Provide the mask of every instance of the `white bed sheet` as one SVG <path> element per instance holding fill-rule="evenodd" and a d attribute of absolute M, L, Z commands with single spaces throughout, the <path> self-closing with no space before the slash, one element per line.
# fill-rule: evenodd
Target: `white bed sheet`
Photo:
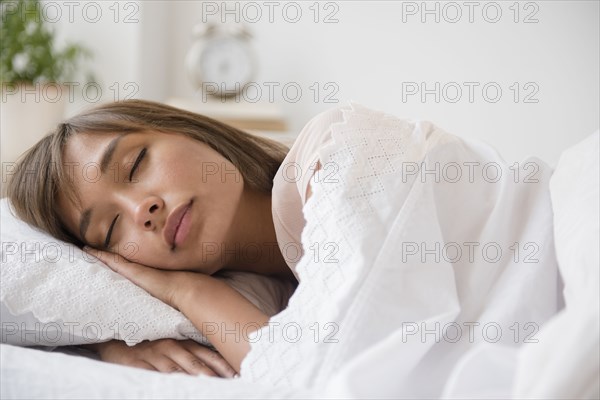
<path fill-rule="evenodd" d="M 370 398 L 436 398 L 453 394 L 445 390 L 455 371 L 472 350 L 489 343 L 499 348 L 519 348 L 537 345 L 528 341 L 559 308 L 558 273 L 552 230 L 552 213 L 548 184 L 552 169 L 534 157 L 519 164 L 517 175 L 493 148 L 478 142 L 463 140 L 428 122 L 402 119 L 354 104 L 344 111 L 344 122 L 331 125 L 333 141 L 318 152 L 324 173 L 312 183 L 313 194 L 303 209 L 307 223 L 301 235 L 306 254 L 296 266 L 301 281 L 287 309 L 271 318 L 271 325 L 256 332 L 257 339 L 242 365 L 242 379 L 267 384 L 326 388 L 332 396 Z M 489 384 L 511 381 L 514 368 L 508 371 L 511 375 L 488 375 Z M 288 342 L 295 325 L 302 334 L 293 345 Z M 334 179 L 325 180 L 328 165 L 336 165 Z M 479 388 L 462 386 L 455 389 L 479 394 Z M 326 334 L 335 332 L 336 343 L 326 339 Z M 439 251 L 448 244 L 449 254 Z M 468 165 L 474 166 L 474 173 L 469 173 Z M 462 254 L 452 251 L 458 247 Z"/>
<path fill-rule="evenodd" d="M 274 399 L 279 398 L 309 398 L 311 393 L 294 389 L 253 384 L 237 379 L 226 379 L 203 376 L 192 376 L 181 373 L 167 374 L 103 362 L 84 357 L 1 344 L 0 349 L 0 362 L 1 370 L 0 398 L 5 399 L 44 399 L 49 398 L 72 399 L 125 399 L 136 398 L 159 399 L 240 398 Z"/>

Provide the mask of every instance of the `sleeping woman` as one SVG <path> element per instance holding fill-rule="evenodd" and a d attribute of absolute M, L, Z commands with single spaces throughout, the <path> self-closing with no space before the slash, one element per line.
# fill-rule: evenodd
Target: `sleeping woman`
<path fill-rule="evenodd" d="M 224 271 L 246 271 L 277 278 L 298 284 L 294 268 L 302 255 L 300 236 L 305 223 L 301 208 L 311 194 L 310 179 L 321 166 L 316 156 L 318 148 L 328 141 L 330 124 L 343 120 L 341 109 L 332 109 L 312 119 L 289 150 L 279 143 L 252 135 L 207 117 L 149 101 L 131 100 L 102 105 L 66 120 L 28 151 L 19 162 L 7 189 L 7 194 L 20 218 L 62 240 L 78 245 L 157 298 L 182 312 L 213 345 L 216 352 L 193 341 L 158 340 L 129 347 L 117 340 L 89 346 L 105 361 L 165 372 L 180 371 L 192 374 L 232 377 L 239 372 L 241 363 L 250 349 L 247 334 L 267 324 L 269 317 L 238 292 L 214 275 Z M 246 335 L 222 334 L 238 329 Z"/>

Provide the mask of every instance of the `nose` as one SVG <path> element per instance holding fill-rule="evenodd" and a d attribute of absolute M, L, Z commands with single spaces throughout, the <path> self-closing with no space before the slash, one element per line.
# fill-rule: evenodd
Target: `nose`
<path fill-rule="evenodd" d="M 160 198 L 155 196 L 149 196 L 142 199 L 135 209 L 134 214 L 135 223 L 139 226 L 146 230 L 151 230 L 155 229 L 157 222 L 157 218 L 160 214 L 160 210 L 164 209 L 164 204 Z"/>

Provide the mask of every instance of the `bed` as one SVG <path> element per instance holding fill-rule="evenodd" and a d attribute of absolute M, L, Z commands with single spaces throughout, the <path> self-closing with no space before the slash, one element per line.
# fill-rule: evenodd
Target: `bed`
<path fill-rule="evenodd" d="M 302 257 L 297 267 L 301 282 L 286 308 L 272 317 L 268 326 L 253 333 L 251 351 L 242 364 L 241 378 L 230 380 L 153 372 L 100 362 L 85 354 L 73 354 L 62 348 L 52 351 L 1 344 L 2 398 L 280 398 L 367 397 L 390 398 L 595 398 L 599 397 L 599 259 L 598 132 L 564 152 L 555 171 L 539 159 L 527 159 L 514 170 L 490 146 L 460 139 L 427 122 L 405 120 L 352 104 L 344 111 L 344 122 L 332 126 L 333 142 L 320 151 L 320 159 L 339 166 L 337 182 L 315 181 L 313 193 L 303 209 L 308 224 L 302 233 L 302 245 L 335 243 L 335 257 Z M 457 166 L 492 166 L 459 180 Z"/>

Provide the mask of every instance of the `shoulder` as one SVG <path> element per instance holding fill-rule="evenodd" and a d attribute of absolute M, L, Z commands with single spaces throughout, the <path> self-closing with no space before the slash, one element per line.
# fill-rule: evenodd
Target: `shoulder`
<path fill-rule="evenodd" d="M 309 120 L 298 136 L 297 140 L 294 144 L 293 162 L 295 162 L 294 168 L 296 168 L 300 174 L 297 184 L 297 188 L 302 201 L 302 205 L 304 205 L 312 193 L 311 191 L 310 180 L 321 167 L 323 163 L 319 156 L 319 150 L 328 144 L 332 139 L 332 125 L 344 122 L 344 110 L 348 110 L 351 108 L 346 105 L 340 105 L 328 109 L 316 115 Z"/>
<path fill-rule="evenodd" d="M 343 105 L 333 107 L 319 113 L 309 120 L 300 133 L 299 138 L 304 135 L 315 136 L 327 132 L 334 123 L 343 122 L 343 109 L 349 110 L 349 106 Z"/>
<path fill-rule="evenodd" d="M 273 190 L 275 196 L 290 196 L 292 190 L 298 198 L 301 205 L 305 204 L 309 180 L 320 167 L 319 158 L 319 150 L 328 144 L 332 140 L 331 125 L 344 122 L 344 109 L 349 111 L 350 105 L 342 104 L 323 111 L 312 117 L 303 127 L 288 152 L 275 176 Z"/>

